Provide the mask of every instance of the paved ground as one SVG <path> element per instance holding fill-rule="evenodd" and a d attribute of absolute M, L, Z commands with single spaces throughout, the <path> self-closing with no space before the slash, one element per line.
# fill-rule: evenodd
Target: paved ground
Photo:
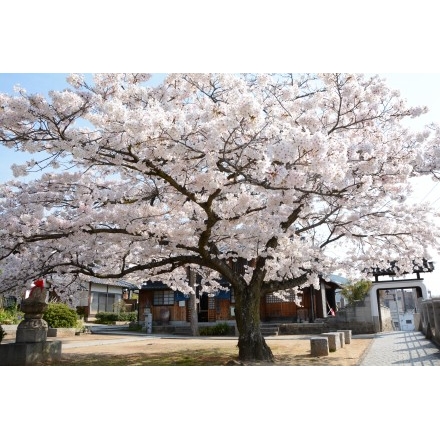
<path fill-rule="evenodd" d="M 396 331 L 394 332 L 376 334 L 372 343 L 366 351 L 360 362 L 359 366 L 440 366 L 440 351 L 438 347 L 430 341 L 419 331 Z"/>

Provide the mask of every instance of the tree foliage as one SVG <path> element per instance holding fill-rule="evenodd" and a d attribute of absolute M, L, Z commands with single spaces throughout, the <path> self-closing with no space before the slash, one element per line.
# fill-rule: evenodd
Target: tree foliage
<path fill-rule="evenodd" d="M 352 283 L 344 285 L 341 291 L 341 293 L 347 300 L 350 305 L 363 300 L 367 297 L 370 289 L 372 285 L 372 282 L 368 280 L 363 279 Z"/>
<path fill-rule="evenodd" d="M 401 121 L 424 113 L 427 109 L 407 107 L 404 100 L 379 77 L 356 74 L 169 74 L 160 85 L 152 86 L 145 74 L 100 74 L 88 82 L 80 75 L 68 76 L 69 88 L 51 92 L 48 98 L 19 89 L 15 96 L 0 95 L 0 142 L 16 151 L 37 152 L 45 156 L 14 168 L 16 177 L 43 170 L 33 181 L 16 180 L 0 187 L 1 241 L 2 289 L 17 287 L 37 276 L 57 276 L 67 284 L 77 277 L 124 277 L 159 280 L 186 293 L 194 292 L 186 280 L 188 267 L 201 275 L 199 291 L 212 292 L 219 288 L 219 276 L 230 282 L 236 294 L 236 313 L 241 357 L 271 357 L 259 330 L 258 306 L 262 295 L 318 284 L 318 276 L 341 270 L 358 272 L 365 267 L 387 267 L 390 260 L 397 261 L 402 271 L 411 269 L 414 259 L 428 258 L 426 243 L 436 244 L 438 234 L 432 224 L 429 206 L 404 204 L 411 191 L 410 178 L 439 170 L 438 127 L 432 126 L 421 133 L 411 133 Z M 243 273 L 234 270 L 234 262 L 240 259 L 249 263 Z"/>

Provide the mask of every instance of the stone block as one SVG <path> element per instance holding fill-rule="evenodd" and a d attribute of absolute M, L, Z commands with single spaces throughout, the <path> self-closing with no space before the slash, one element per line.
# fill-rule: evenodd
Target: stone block
<path fill-rule="evenodd" d="M 2 344 L 0 346 L 0 366 L 21 366 L 36 365 L 42 362 L 52 362 L 61 360 L 61 355 L 62 345 L 61 341 L 44 342 L 26 342 Z"/>
<path fill-rule="evenodd" d="M 338 335 L 339 333 L 340 341 L 340 345 L 342 349 L 345 345 L 345 336 L 343 332 L 341 331 L 337 331 Z"/>
<path fill-rule="evenodd" d="M 352 335 L 352 331 L 351 329 L 349 330 L 340 330 L 344 335 L 344 340 L 345 344 L 349 344 L 351 343 Z"/>
<path fill-rule="evenodd" d="M 16 333 L 16 343 L 32 343 L 45 342 L 47 335 L 47 330 L 43 328 L 37 329 L 28 329 L 19 327 Z"/>
<path fill-rule="evenodd" d="M 47 322 L 40 318 L 26 318 L 17 325 L 16 340 L 17 343 L 32 343 L 45 342 L 46 340 L 48 327 Z M 31 305 L 34 303 L 30 303 Z"/>
<path fill-rule="evenodd" d="M 328 356 L 329 354 L 329 347 L 328 338 L 326 337 L 314 337 L 310 339 L 311 347 L 311 355 L 314 356 Z"/>
<path fill-rule="evenodd" d="M 324 336 L 328 339 L 329 351 L 331 352 L 335 352 L 336 350 L 341 348 L 340 336 L 338 332 L 330 332 L 326 333 L 322 333 L 322 336 Z"/>

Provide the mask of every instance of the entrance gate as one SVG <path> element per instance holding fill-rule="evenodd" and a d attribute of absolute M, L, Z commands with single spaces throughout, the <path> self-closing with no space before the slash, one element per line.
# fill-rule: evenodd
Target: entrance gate
<path fill-rule="evenodd" d="M 392 314 L 393 326 L 395 330 L 406 330 L 411 326 L 417 330 L 418 322 L 418 314 L 420 311 L 420 305 L 421 301 L 428 298 L 428 291 L 422 279 L 407 279 L 404 280 L 375 281 L 370 290 L 371 312 L 375 331 L 379 332 L 383 331 L 384 324 L 382 320 L 381 311 L 381 305 L 394 302 L 395 306 L 395 312 L 394 317 Z M 414 299 L 413 318 L 413 322 L 407 322 L 412 320 L 407 312 L 412 308 L 410 306 L 406 309 L 402 307 L 402 303 L 404 304 L 405 299 L 404 292 L 409 289 L 412 289 Z M 401 299 L 399 304 L 398 296 L 400 290 L 401 294 Z"/>

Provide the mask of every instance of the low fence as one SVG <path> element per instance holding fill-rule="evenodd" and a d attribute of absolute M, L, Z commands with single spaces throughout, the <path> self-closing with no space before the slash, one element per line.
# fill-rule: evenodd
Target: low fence
<path fill-rule="evenodd" d="M 420 321 L 418 330 L 424 334 L 426 338 L 432 340 L 436 345 L 440 346 L 440 298 L 434 298 L 432 299 L 424 300 L 419 304 L 420 312 Z"/>

